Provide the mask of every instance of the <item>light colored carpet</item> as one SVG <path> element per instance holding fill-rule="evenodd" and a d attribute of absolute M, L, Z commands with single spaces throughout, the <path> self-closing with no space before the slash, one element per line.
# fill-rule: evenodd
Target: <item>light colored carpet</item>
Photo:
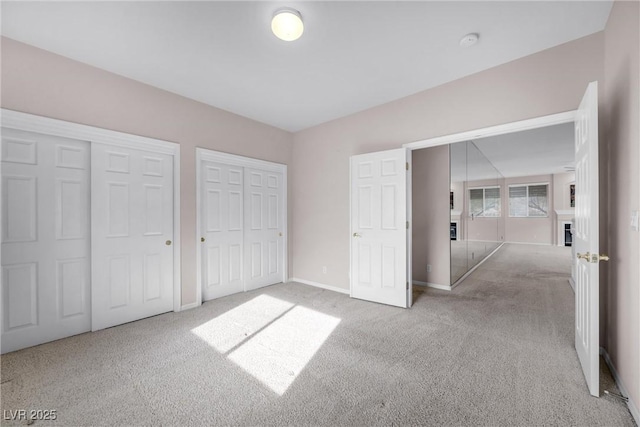
<path fill-rule="evenodd" d="M 200 308 L 176 314 L 172 313 L 15 352 L 2 357 L 2 409 L 56 409 L 61 425 L 474 425 L 568 425 L 633 426 L 633 421 L 624 404 L 610 397 L 590 398 L 573 346 L 573 292 L 567 283 L 569 252 L 566 248 L 506 245 L 452 292 L 432 290 L 417 292 L 413 309 L 405 310 L 352 299 L 348 296 L 299 284 L 283 284 L 206 303 Z M 615 390 L 606 368 L 602 370 L 603 387 Z"/>

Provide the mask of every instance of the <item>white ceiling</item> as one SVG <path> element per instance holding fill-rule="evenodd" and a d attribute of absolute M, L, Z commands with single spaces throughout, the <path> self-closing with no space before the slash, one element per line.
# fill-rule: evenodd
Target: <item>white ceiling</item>
<path fill-rule="evenodd" d="M 575 166 L 574 143 L 574 123 L 569 123 L 480 139 L 471 141 L 474 145 L 467 146 L 463 143 L 451 144 L 451 182 L 496 179 L 496 169 L 504 178 L 563 173 L 568 171 Z"/>
<path fill-rule="evenodd" d="M 409 95 L 462 77 L 599 31 L 604 28 L 612 3 L 608 1 L 513 1 L 491 2 L 426 1 L 390 2 L 367 1 L 215 2 L 207 1 L 185 2 L 18 2 L 2 1 L 2 35 L 289 131 L 296 131 Z M 283 42 L 270 33 L 270 21 L 273 11 L 284 4 L 300 10 L 305 23 L 305 34 L 296 42 Z M 462 36 L 472 31 L 480 34 L 479 44 L 463 50 L 458 44 Z"/>

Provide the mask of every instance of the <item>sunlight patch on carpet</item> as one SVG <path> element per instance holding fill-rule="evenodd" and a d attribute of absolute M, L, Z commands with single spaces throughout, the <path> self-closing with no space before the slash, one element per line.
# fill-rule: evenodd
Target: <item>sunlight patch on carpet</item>
<path fill-rule="evenodd" d="M 191 330 L 196 335 L 220 353 L 225 353 L 244 341 L 287 311 L 294 307 L 292 303 L 265 295 L 261 295 Z"/>
<path fill-rule="evenodd" d="M 341 319 L 301 306 L 266 295 L 261 295 L 192 329 L 193 333 L 221 354 L 227 354 L 227 358 L 280 396 L 284 394 L 338 325 Z"/>
<path fill-rule="evenodd" d="M 235 363 L 279 395 L 282 395 L 295 380 L 340 322 L 339 318 L 333 317 L 302 306 L 296 306 L 244 344 L 232 352 L 228 357 Z"/>

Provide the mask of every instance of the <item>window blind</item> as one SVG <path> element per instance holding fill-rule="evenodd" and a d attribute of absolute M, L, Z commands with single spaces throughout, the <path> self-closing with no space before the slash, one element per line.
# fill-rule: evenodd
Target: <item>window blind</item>
<path fill-rule="evenodd" d="M 513 186 L 509 187 L 509 215 L 512 217 L 544 217 L 548 216 L 548 184 L 542 184 L 540 185 L 531 185 Z"/>
<path fill-rule="evenodd" d="M 529 195 L 529 201 L 528 205 L 529 209 L 529 216 L 546 217 L 548 214 L 548 204 L 547 189 L 547 185 L 533 185 L 528 187 Z"/>
<path fill-rule="evenodd" d="M 500 208 L 501 204 L 500 197 L 500 187 L 491 187 L 489 188 L 478 188 L 469 190 L 469 205 L 470 209 L 469 212 L 470 216 L 483 217 L 496 217 L 500 216 Z"/>

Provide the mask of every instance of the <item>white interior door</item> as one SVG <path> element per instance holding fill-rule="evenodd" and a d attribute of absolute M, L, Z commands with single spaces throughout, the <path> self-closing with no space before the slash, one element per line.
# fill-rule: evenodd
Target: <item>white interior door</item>
<path fill-rule="evenodd" d="M 351 297 L 402 307 L 411 306 L 410 266 L 408 261 L 409 215 L 407 192 L 410 182 L 407 167 L 409 158 L 406 148 L 351 156 Z"/>
<path fill-rule="evenodd" d="M 598 109 L 597 82 L 591 82 L 588 87 L 577 112 L 575 124 L 576 181 L 576 198 L 574 243 L 577 258 L 575 296 L 575 346 L 591 395 L 599 397 L 599 249 L 598 138 Z"/>
<path fill-rule="evenodd" d="M 278 172 L 261 170 L 247 167 L 244 171 L 245 182 L 244 201 L 245 214 L 244 218 L 245 224 L 244 246 L 245 252 L 245 290 L 250 290 L 284 281 L 284 243 L 283 238 L 284 216 L 284 189 L 282 173 Z"/>
<path fill-rule="evenodd" d="M 90 146 L 87 142 L 4 128 L 2 133 L 2 352 L 4 353 L 85 332 L 90 330 L 90 229 L 89 212 Z"/>
<path fill-rule="evenodd" d="M 173 242 L 173 157 L 169 155 L 93 143 L 92 151 L 92 329 L 97 330 L 173 310 L 174 251 Z"/>
<path fill-rule="evenodd" d="M 244 172 L 242 167 L 226 165 L 212 161 L 202 160 L 200 169 L 201 191 L 200 199 L 201 213 L 201 273 L 203 300 L 209 300 L 243 291 L 243 231 L 244 221 L 243 212 Z"/>

